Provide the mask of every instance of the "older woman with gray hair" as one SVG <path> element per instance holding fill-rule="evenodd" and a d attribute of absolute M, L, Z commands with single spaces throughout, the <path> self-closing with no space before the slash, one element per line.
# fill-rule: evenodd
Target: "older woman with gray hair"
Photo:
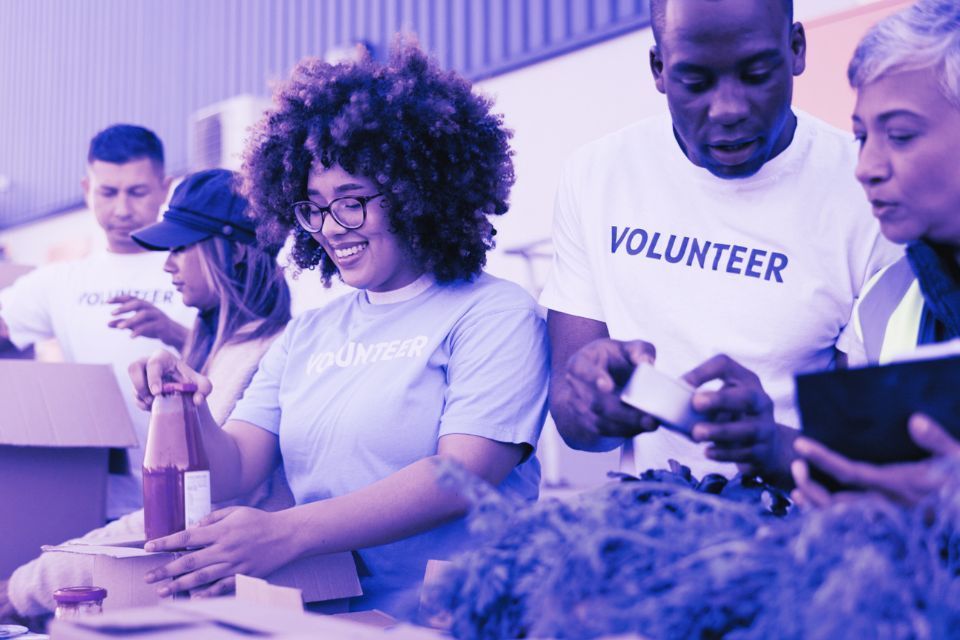
<path fill-rule="evenodd" d="M 850 83 L 858 91 L 852 126 L 861 149 L 856 175 L 863 187 L 884 235 L 894 242 L 906 244 L 906 256 L 877 274 L 865 288 L 853 316 L 867 362 L 883 364 L 920 345 L 960 338 L 960 0 L 922 0 L 877 24 L 861 40 L 847 71 Z M 946 470 L 960 464 L 960 444 L 930 418 L 916 413 L 908 425 L 913 440 L 933 455 L 921 462 L 875 465 L 851 461 L 809 439 L 799 438 L 794 446 L 801 458 L 792 465 L 797 487 L 794 497 L 801 504 L 826 505 L 835 498 L 809 477 L 809 463 L 849 486 L 880 493 L 902 503 L 916 503 L 941 485 Z"/>

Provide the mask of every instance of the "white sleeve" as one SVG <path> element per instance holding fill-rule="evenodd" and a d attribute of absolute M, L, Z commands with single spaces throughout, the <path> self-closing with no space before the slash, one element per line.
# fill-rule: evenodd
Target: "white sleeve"
<path fill-rule="evenodd" d="M 54 337 L 50 311 L 48 293 L 57 287 L 56 267 L 43 267 L 23 275 L 10 286 L 0 292 L 0 314 L 9 329 L 10 341 L 19 349 L 24 349 L 37 342 Z"/>
<path fill-rule="evenodd" d="M 590 213 L 583 211 L 578 200 L 573 180 L 574 173 L 569 162 L 562 172 L 556 198 L 552 238 L 554 253 L 551 271 L 539 300 L 540 304 L 549 309 L 577 316 L 601 321 L 605 321 L 600 301 L 596 294 L 595 275 L 592 271 L 586 248 L 581 217 Z"/>
<path fill-rule="evenodd" d="M 894 244 L 884 238 L 877 230 L 871 250 L 867 258 L 861 277 L 850 320 L 842 329 L 835 347 L 848 355 L 848 363 L 852 366 L 858 366 L 866 364 L 867 360 L 861 329 L 859 325 L 859 302 L 878 279 L 879 273 L 885 268 L 903 257 L 904 250 L 902 246 Z"/>

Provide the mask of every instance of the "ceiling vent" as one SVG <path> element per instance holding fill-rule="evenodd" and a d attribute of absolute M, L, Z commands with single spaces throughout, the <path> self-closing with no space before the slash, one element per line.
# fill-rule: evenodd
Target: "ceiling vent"
<path fill-rule="evenodd" d="M 196 171 L 214 168 L 223 168 L 236 171 L 240 169 L 243 151 L 248 138 L 250 128 L 261 119 L 265 110 L 270 106 L 270 100 L 264 97 L 249 95 L 239 95 L 195 111 L 191 116 L 188 124 L 189 138 L 188 142 L 190 171 Z"/>

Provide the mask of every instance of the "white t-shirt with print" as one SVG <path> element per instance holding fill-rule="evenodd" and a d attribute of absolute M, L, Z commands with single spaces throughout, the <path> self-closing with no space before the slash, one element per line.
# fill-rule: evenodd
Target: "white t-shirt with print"
<path fill-rule="evenodd" d="M 545 416 L 549 355 L 544 324 L 531 297 L 517 285 L 482 273 L 474 282 L 432 286 L 407 301 L 371 305 L 363 291 L 349 294 L 294 318 L 263 359 L 256 375 L 231 416 L 277 434 L 286 476 L 298 505 L 354 492 L 436 452 L 440 438 L 449 434 L 470 434 L 501 442 L 536 445 Z M 402 611 L 403 591 L 422 581 L 427 559 L 444 559 L 463 544 L 466 534 L 463 521 L 457 521 L 400 541 L 357 551 L 370 575 L 362 575 L 363 608 L 374 607 L 398 614 Z M 503 493 L 527 500 L 537 499 L 540 467 L 532 455 L 509 473 L 499 488 Z"/>
<path fill-rule="evenodd" d="M 792 144 L 752 177 L 724 180 L 689 162 L 675 139 L 669 117 L 649 118 L 584 147 L 566 164 L 560 183 L 555 207 L 553 269 L 539 302 L 551 310 L 604 322 L 612 338 L 622 340 L 643 339 L 656 345 L 658 369 L 678 377 L 717 353 L 726 353 L 757 373 L 774 402 L 777 421 L 798 427 L 794 399 L 793 373 L 829 368 L 834 362 L 835 347 L 844 351 L 849 318 L 858 292 L 871 274 L 900 255 L 900 250 L 882 238 L 865 197 L 853 174 L 857 151 L 853 137 L 801 112 Z M 706 460 L 701 446 L 663 428 L 635 439 L 637 469 L 662 468 L 671 457 L 691 466 L 697 476 L 716 471 L 731 476 L 736 467 Z"/>
<path fill-rule="evenodd" d="M 49 265 L 28 273 L 0 293 L 0 315 L 9 327 L 10 338 L 14 345 L 22 349 L 41 340 L 57 338 L 66 361 L 87 364 L 108 364 L 113 367 L 142 447 L 128 449 L 130 475 L 110 475 L 108 487 L 107 516 L 115 518 L 143 506 L 141 483 L 143 448 L 150 414 L 136 407 L 133 388 L 127 369 L 131 362 L 166 347 L 161 341 L 147 338 L 131 338 L 130 331 L 108 327 L 117 305 L 106 302 L 116 295 L 128 294 L 150 302 L 172 319 L 186 326 L 192 326 L 196 311 L 183 305 L 180 295 L 172 285 L 170 275 L 162 271 L 167 252 L 144 252 L 129 254 L 100 252 L 80 260 Z"/>

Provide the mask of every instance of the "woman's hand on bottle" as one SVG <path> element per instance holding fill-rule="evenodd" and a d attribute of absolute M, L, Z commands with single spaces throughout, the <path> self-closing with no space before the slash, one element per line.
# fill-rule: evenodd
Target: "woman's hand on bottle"
<path fill-rule="evenodd" d="M 195 371 L 173 353 L 165 350 L 158 350 L 148 358 L 144 358 L 133 362 L 127 368 L 135 389 L 137 404 L 141 409 L 149 410 L 156 395 L 160 393 L 163 382 L 191 382 L 197 384 L 197 391 L 194 395 L 194 402 L 199 406 L 210 393 L 212 389 L 212 385 L 209 379 Z"/>
<path fill-rule="evenodd" d="M 162 598 L 181 591 L 190 591 L 193 595 L 203 597 L 221 594 L 230 583 L 223 580 L 239 573 L 256 577 L 265 577 L 295 559 L 296 554 L 288 537 L 290 529 L 275 522 L 284 512 L 268 512 L 248 507 L 231 507 L 214 512 L 205 517 L 198 526 L 146 543 L 146 551 L 171 551 L 201 547 L 147 574 L 146 581 L 151 584 L 172 578 L 157 591 Z"/>

